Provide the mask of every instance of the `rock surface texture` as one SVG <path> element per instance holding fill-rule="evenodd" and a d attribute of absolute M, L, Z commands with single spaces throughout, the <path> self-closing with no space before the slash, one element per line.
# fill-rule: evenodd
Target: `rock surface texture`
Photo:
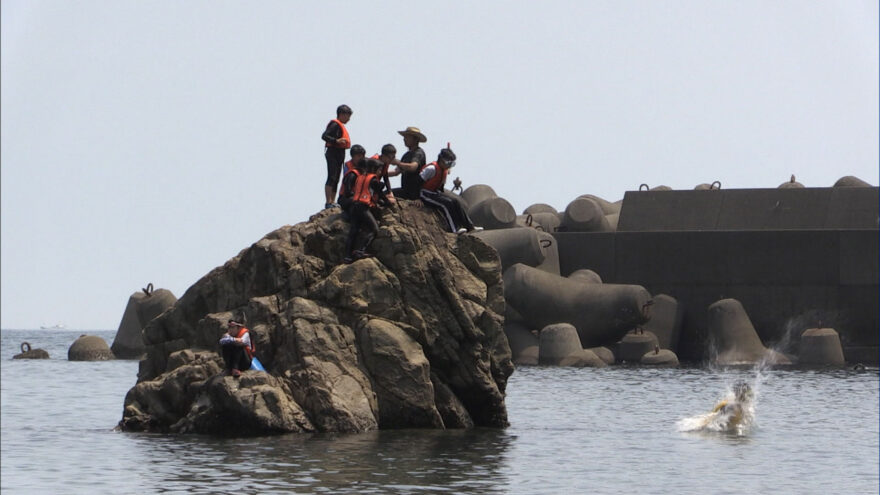
<path fill-rule="evenodd" d="M 120 427 L 129 431 L 189 432 L 225 435 L 246 435 L 293 432 L 352 432 L 383 428 L 461 428 L 475 426 L 503 427 L 508 424 L 504 399 L 507 379 L 513 370 L 510 350 L 502 329 L 505 306 L 500 261 L 495 251 L 475 236 L 446 234 L 444 221 L 432 210 L 402 199 L 400 208 L 381 212 L 379 233 L 369 250 L 376 256 L 343 265 L 343 246 L 349 227 L 337 210 L 326 210 L 295 226 L 285 226 L 269 234 L 199 280 L 167 311 L 144 328 L 147 357 L 141 361 L 137 385 L 128 392 Z M 223 375 L 217 343 L 231 317 L 244 319 L 267 372 L 247 371 L 239 379 Z"/>

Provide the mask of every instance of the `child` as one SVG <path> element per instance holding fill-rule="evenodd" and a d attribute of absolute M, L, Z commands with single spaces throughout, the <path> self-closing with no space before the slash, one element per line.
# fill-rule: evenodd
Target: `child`
<path fill-rule="evenodd" d="M 251 361 L 254 355 L 255 347 L 250 338 L 249 330 L 242 324 L 230 319 L 228 323 L 227 333 L 223 335 L 219 342 L 226 369 L 228 374 L 236 378 L 240 377 L 241 371 L 250 369 L 251 365 Z"/>
<path fill-rule="evenodd" d="M 384 184 L 380 179 L 378 173 L 384 165 L 381 161 L 372 158 L 363 160 L 365 173 L 358 177 L 354 184 L 352 202 L 349 208 L 349 213 L 351 220 L 351 226 L 346 243 L 346 256 L 343 261 L 349 263 L 369 256 L 366 251 L 378 232 L 378 225 L 370 210 L 377 205 L 388 205 L 390 201 L 385 197 Z M 354 250 L 354 244 L 358 234 L 362 228 L 367 229 L 366 239 L 359 249 Z"/>

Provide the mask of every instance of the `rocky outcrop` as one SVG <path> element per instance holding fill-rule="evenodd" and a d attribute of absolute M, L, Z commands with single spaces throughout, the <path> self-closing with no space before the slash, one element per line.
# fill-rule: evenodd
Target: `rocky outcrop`
<path fill-rule="evenodd" d="M 475 236 L 445 233 L 445 223 L 434 210 L 422 208 L 419 202 L 399 201 L 399 207 L 381 212 L 379 234 L 370 248 L 375 257 L 343 265 L 343 246 L 349 227 L 337 210 L 326 210 L 299 225 L 280 227 L 192 285 L 172 308 L 150 322 L 144 330 L 147 357 L 141 361 L 137 384 L 126 397 L 121 429 L 135 431 L 188 432 L 237 435 L 318 431 L 363 431 L 377 428 L 507 426 L 504 391 L 512 368 L 510 350 L 502 329 L 505 308 L 499 258 L 494 250 Z M 216 344 L 231 317 L 245 320 L 267 372 L 247 371 L 238 379 L 222 375 Z"/>

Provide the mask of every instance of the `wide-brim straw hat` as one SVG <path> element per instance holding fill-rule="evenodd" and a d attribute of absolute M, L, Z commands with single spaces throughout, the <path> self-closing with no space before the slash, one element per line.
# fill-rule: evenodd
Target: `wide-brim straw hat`
<path fill-rule="evenodd" d="M 405 130 L 397 132 L 402 136 L 410 135 L 414 135 L 420 143 L 426 142 L 427 140 L 426 136 L 421 132 L 419 128 L 411 126 L 406 128 Z"/>

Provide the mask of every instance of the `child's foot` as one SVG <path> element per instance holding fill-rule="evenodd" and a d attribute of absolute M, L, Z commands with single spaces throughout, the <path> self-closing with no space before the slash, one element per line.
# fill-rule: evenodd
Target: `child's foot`
<path fill-rule="evenodd" d="M 362 250 L 358 250 L 353 253 L 355 259 L 362 259 L 366 258 L 373 257 L 373 255 L 366 252 L 366 251 Z"/>

